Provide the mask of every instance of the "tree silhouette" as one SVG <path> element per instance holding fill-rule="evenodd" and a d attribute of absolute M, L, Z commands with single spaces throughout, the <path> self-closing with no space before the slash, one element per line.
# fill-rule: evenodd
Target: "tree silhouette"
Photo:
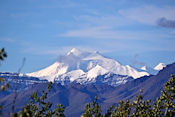
<path fill-rule="evenodd" d="M 101 115 L 101 108 L 97 101 L 98 97 L 96 96 L 93 102 L 91 103 L 86 104 L 85 110 L 84 114 L 81 115 L 81 117 L 100 117 Z"/>
<path fill-rule="evenodd" d="M 5 89 L 10 87 L 11 86 L 7 83 L 4 84 L 3 81 L 4 83 L 4 79 L 2 78 L 0 78 L 0 83 L 1 87 L 0 92 L 5 90 Z M 3 47 L 0 51 L 0 61 L 3 61 L 7 56 L 7 55 L 4 48 Z M 0 116 L 1 114 L 2 106 L 0 104 Z"/>

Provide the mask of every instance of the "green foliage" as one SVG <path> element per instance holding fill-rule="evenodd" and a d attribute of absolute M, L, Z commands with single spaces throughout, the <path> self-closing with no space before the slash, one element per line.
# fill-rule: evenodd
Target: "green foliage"
<path fill-rule="evenodd" d="M 11 86 L 7 83 L 3 84 L 4 80 L 3 78 L 0 78 L 0 87 L 1 85 L 0 93 L 2 89 L 3 92 L 5 89 L 10 87 Z M 0 61 L 3 61 L 7 56 L 7 55 L 4 48 L 3 47 L 0 51 Z M 2 106 L 0 104 L 0 116 L 1 114 Z"/>
<path fill-rule="evenodd" d="M 7 55 L 4 48 L 3 47 L 0 51 L 0 61 L 3 61 L 7 56 Z M 3 91 L 7 88 L 9 88 L 10 87 L 8 83 L 4 84 L 1 84 L 5 81 L 4 80 L 3 78 L 0 78 L 1 89 L 0 92 L 2 90 Z M 1 108 L 0 107 L 0 109 L 1 109 Z"/>
<path fill-rule="evenodd" d="M 24 107 L 22 112 L 18 113 L 18 116 L 23 117 L 50 117 L 54 115 L 57 117 L 65 117 L 64 114 L 65 107 L 64 107 L 60 104 L 59 103 L 57 108 L 53 110 L 51 109 L 52 105 L 52 103 L 48 101 L 47 102 L 48 93 L 50 92 L 52 85 L 51 87 L 52 83 L 51 81 L 48 85 L 46 93 L 45 91 L 42 91 L 42 95 L 39 97 L 38 98 L 38 93 L 37 91 L 32 94 L 30 102 Z"/>
<path fill-rule="evenodd" d="M 100 106 L 97 102 L 98 97 L 96 96 L 94 101 L 91 103 L 86 104 L 85 110 L 84 114 L 81 115 L 81 117 L 100 117 L 101 115 L 101 107 Z"/>
<path fill-rule="evenodd" d="M 150 103 L 152 101 L 148 100 L 144 101 L 142 96 L 140 93 L 136 98 L 135 102 L 134 100 L 132 104 L 133 112 L 131 116 L 134 117 L 151 117 L 152 113 L 152 111 Z"/>
<path fill-rule="evenodd" d="M 1 89 L 3 92 L 6 88 L 10 88 L 10 85 L 8 83 L 4 83 L 6 84 L 1 85 Z"/>
<path fill-rule="evenodd" d="M 56 116 L 59 117 L 65 117 L 64 113 L 65 109 L 65 106 L 64 108 L 62 104 L 58 104 L 57 106 L 58 106 L 55 110 Z"/>
<path fill-rule="evenodd" d="M 156 99 L 158 100 L 156 101 L 153 109 L 156 110 L 157 114 L 162 115 L 168 117 L 175 115 L 175 77 L 173 74 L 170 79 L 164 84 L 164 88 L 162 92 L 161 90 L 162 96 L 161 94 L 160 98 Z"/>
<path fill-rule="evenodd" d="M 160 117 L 163 116 L 162 108 L 163 109 L 164 108 L 163 105 L 162 100 L 161 102 L 160 98 L 157 98 L 155 102 L 154 103 L 153 110 L 152 108 L 153 113 L 153 117 L 154 116 Z"/>
<path fill-rule="evenodd" d="M 129 100 L 125 101 L 127 102 L 120 101 L 118 105 L 118 106 L 115 107 L 111 114 L 111 117 L 125 117 L 129 116 L 131 109 L 131 105 Z"/>
<path fill-rule="evenodd" d="M 113 116 L 113 110 L 114 106 L 113 105 L 111 106 L 107 109 L 107 113 L 102 116 L 105 117 Z"/>
<path fill-rule="evenodd" d="M 5 59 L 4 58 L 8 57 L 7 56 L 7 55 L 4 48 L 3 47 L 0 51 L 0 59 L 1 61 Z"/>

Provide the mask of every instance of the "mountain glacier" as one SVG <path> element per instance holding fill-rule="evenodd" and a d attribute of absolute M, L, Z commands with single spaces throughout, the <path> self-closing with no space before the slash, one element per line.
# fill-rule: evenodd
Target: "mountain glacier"
<path fill-rule="evenodd" d="M 90 83 L 99 82 L 104 82 L 108 80 L 100 79 L 99 80 L 98 76 L 111 76 L 108 74 L 114 74 L 117 76 L 113 77 L 107 77 L 112 81 L 111 84 L 116 84 L 125 82 L 132 77 L 135 79 L 147 75 L 148 77 L 149 73 L 142 71 L 140 72 L 128 65 L 125 66 L 120 64 L 120 63 L 112 59 L 108 58 L 105 57 L 98 52 L 87 52 L 81 51 L 75 48 L 74 48 L 64 56 L 60 56 L 58 60 L 54 63 L 48 67 L 44 69 L 31 73 L 27 73 L 26 75 L 34 77 L 38 77 L 38 78 L 43 80 L 45 79 L 49 81 L 61 82 L 63 84 L 71 82 L 74 82 L 82 84 L 85 83 L 85 84 Z"/>

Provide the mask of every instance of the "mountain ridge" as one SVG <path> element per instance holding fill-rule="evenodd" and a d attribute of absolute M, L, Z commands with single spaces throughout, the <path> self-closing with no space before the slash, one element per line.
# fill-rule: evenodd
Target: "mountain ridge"
<path fill-rule="evenodd" d="M 154 70 L 161 70 L 165 67 L 166 67 L 165 63 L 160 63 L 154 67 Z"/>
<path fill-rule="evenodd" d="M 53 108 L 57 106 L 58 105 L 55 105 L 60 103 L 67 107 L 66 108 L 65 112 L 66 116 L 80 116 L 82 113 L 84 109 L 86 103 L 88 103 L 92 101 L 97 94 L 98 96 L 100 105 L 101 105 L 102 112 L 105 112 L 107 108 L 114 104 L 115 105 L 121 100 L 134 100 L 136 96 L 140 94 L 140 89 L 144 90 L 143 91 L 142 95 L 145 100 L 150 98 L 153 102 L 158 96 L 159 98 L 164 83 L 168 81 L 172 73 L 173 74 L 175 75 L 175 63 L 173 63 L 160 70 L 157 75 L 147 76 L 142 77 L 137 79 L 135 79 L 122 85 L 118 86 L 115 87 L 110 85 L 101 83 L 97 84 L 91 84 L 83 85 L 75 83 L 68 84 L 64 85 L 62 85 L 59 83 L 53 83 L 53 87 L 50 92 L 47 99 L 53 103 Z M 40 93 L 47 88 L 47 83 L 41 83 L 37 84 L 34 84 L 30 86 L 27 90 L 19 92 L 16 103 L 16 108 L 15 112 L 21 110 L 24 105 L 28 102 L 29 98 L 33 92 L 37 90 L 40 96 Z M 11 108 L 11 104 L 13 100 L 13 94 L 8 95 L 8 96 L 1 98 L 0 102 L 3 106 L 4 112 L 7 113 L 9 112 Z"/>
<path fill-rule="evenodd" d="M 91 81 L 90 79 L 94 79 L 97 78 L 98 75 L 103 75 L 107 73 L 112 73 L 122 75 L 132 76 L 135 79 L 145 75 L 150 75 L 146 72 L 142 71 L 140 72 L 128 65 L 125 66 L 120 64 L 119 62 L 109 58 L 107 58 L 102 55 L 98 52 L 84 52 L 79 50 L 75 48 L 71 49 L 66 55 L 60 57 L 59 60 L 54 63 L 48 67 L 44 68 L 44 69 L 31 73 L 27 73 L 26 75 L 40 78 L 41 79 L 45 79 L 49 81 L 61 80 L 64 79 L 69 78 L 71 82 L 74 82 L 81 83 L 80 79 L 85 78 L 82 80 Z M 75 76 L 78 78 L 74 78 L 70 76 Z M 74 71 L 79 70 L 77 73 Z"/>

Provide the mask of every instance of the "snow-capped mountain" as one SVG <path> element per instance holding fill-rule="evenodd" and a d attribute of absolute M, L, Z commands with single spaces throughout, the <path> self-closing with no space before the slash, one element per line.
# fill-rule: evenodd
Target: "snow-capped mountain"
<path fill-rule="evenodd" d="M 167 66 L 163 63 L 160 63 L 154 67 L 154 69 L 159 71 L 163 69 L 163 68 Z"/>
<path fill-rule="evenodd" d="M 146 71 L 148 69 L 146 68 L 148 67 L 144 66 L 139 69 Z"/>
<path fill-rule="evenodd" d="M 11 93 L 15 91 L 16 87 L 17 87 L 17 91 L 21 91 L 26 89 L 30 86 L 34 84 L 43 83 L 49 82 L 46 80 L 41 80 L 35 77 L 29 77 L 23 74 L 14 73 L 4 72 L 0 72 L 0 78 L 3 78 L 4 82 L 2 83 L 8 83 L 10 86 L 10 88 L 6 91 L 10 93 L 11 91 Z M 1 99 L 2 94 L 0 97 Z"/>
<path fill-rule="evenodd" d="M 163 63 L 160 63 L 153 68 L 147 66 L 143 66 L 140 68 L 141 69 L 137 71 L 144 71 L 152 75 L 155 75 L 161 70 L 165 67 L 167 66 Z"/>
<path fill-rule="evenodd" d="M 150 67 L 144 66 L 140 68 L 142 72 L 143 71 L 144 71 L 150 74 L 155 75 L 157 74 L 159 70 L 156 70 Z"/>
<path fill-rule="evenodd" d="M 56 81 L 65 82 L 63 83 L 69 82 L 86 83 L 90 83 L 97 82 L 97 77 L 100 76 L 111 73 L 113 74 L 117 74 L 121 77 L 122 75 L 122 79 L 125 75 L 125 78 L 131 76 L 135 79 L 141 77 L 141 76 L 150 75 L 146 72 L 140 72 L 128 65 L 125 66 L 114 60 L 103 56 L 98 52 L 84 52 L 74 48 L 73 49 L 63 56 L 60 56 L 58 60 L 54 63 L 48 67 L 44 69 L 40 70 L 36 72 L 26 74 L 29 76 L 37 77 L 41 79 L 45 79 L 49 81 Z"/>

